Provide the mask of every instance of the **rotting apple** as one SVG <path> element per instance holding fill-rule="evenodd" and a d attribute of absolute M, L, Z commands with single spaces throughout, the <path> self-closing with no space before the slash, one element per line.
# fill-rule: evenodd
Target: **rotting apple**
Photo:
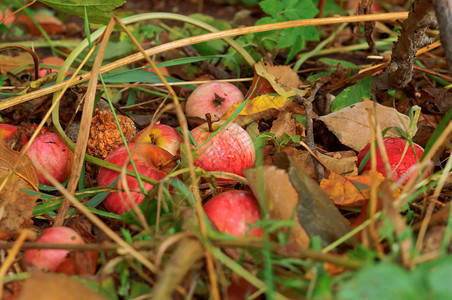
<path fill-rule="evenodd" d="M 61 183 L 67 180 L 69 177 L 72 165 L 73 158 L 73 154 L 56 133 L 48 132 L 37 136 L 35 140 L 30 145 L 26 153 L 30 158 L 35 166 L 40 166 Z M 50 185 L 52 184 L 45 178 L 43 174 L 38 171 L 38 179 L 41 184 Z"/>
<path fill-rule="evenodd" d="M 174 155 L 178 154 L 180 150 L 180 145 L 182 142 L 182 138 L 176 130 L 170 126 L 163 124 L 155 124 L 142 130 L 136 134 L 132 141 L 134 143 L 148 143 L 153 144 L 162 148 Z"/>
<path fill-rule="evenodd" d="M 187 100 L 185 107 L 186 116 L 205 118 L 206 113 L 210 113 L 214 117 L 219 118 L 224 115 L 229 108 L 236 102 L 241 102 L 245 99 L 243 93 L 234 85 L 230 83 L 217 81 L 204 83 L 197 87 L 190 95 Z"/>
<path fill-rule="evenodd" d="M 174 156 L 167 151 L 159 147 L 152 144 L 142 143 L 132 143 L 128 145 L 130 150 L 136 167 L 139 174 L 149 177 L 158 181 L 166 176 L 177 165 L 174 160 Z M 108 211 L 118 214 L 122 214 L 127 211 L 132 209 L 133 205 L 131 201 L 133 201 L 139 206 L 145 198 L 144 194 L 139 192 L 140 190 L 139 184 L 137 179 L 131 176 L 126 176 L 127 186 L 131 192 L 129 197 L 125 191 L 112 192 L 104 199 L 103 204 Z M 112 152 L 104 159 L 106 161 L 119 166 L 123 166 L 128 163 L 127 170 L 133 170 L 126 147 L 123 145 Z M 107 168 L 101 167 L 99 171 L 98 182 L 98 186 L 108 186 L 119 177 L 119 172 Z M 143 181 L 144 190 L 149 191 L 154 186 Z M 120 178 L 115 186 L 120 189 L 123 188 L 123 183 Z"/>
<path fill-rule="evenodd" d="M 57 270 L 58 266 L 64 262 L 70 250 L 56 249 L 27 249 L 24 256 L 26 265 L 34 267 L 40 270 L 51 271 Z M 60 244 L 68 244 L 77 245 L 84 244 L 82 237 L 77 232 L 70 228 L 61 226 L 60 227 L 56 226 L 44 230 L 36 242 Z"/>
<path fill-rule="evenodd" d="M 403 183 L 406 184 L 412 177 L 416 175 L 416 166 L 423 154 L 424 150 L 422 147 L 414 143 L 415 153 L 409 144 L 406 153 L 403 152 L 407 142 L 404 138 L 384 138 L 383 141 L 387 154 L 388 154 L 389 164 L 392 171 L 392 177 L 394 181 L 398 181 L 406 172 L 409 172 Z M 376 151 L 377 159 L 376 171 L 386 176 L 386 172 L 381 154 L 378 147 Z M 369 144 L 361 150 L 358 155 L 358 167 L 370 149 L 371 144 Z M 371 162 L 369 160 L 361 171 L 361 173 L 371 169 Z M 429 170 L 426 175 L 427 178 L 432 171 L 433 170 Z"/>
<path fill-rule="evenodd" d="M 232 122 L 228 124 L 217 134 L 206 143 L 204 142 L 213 135 L 215 131 L 221 127 L 226 122 L 220 121 L 212 124 L 209 122 L 202 124 L 191 131 L 198 147 L 197 152 L 200 155 L 194 159 L 194 164 L 207 171 L 219 171 L 228 172 L 243 176 L 243 170 L 253 166 L 255 159 L 255 149 L 251 138 L 247 132 L 238 125 Z"/>
<path fill-rule="evenodd" d="M 263 233 L 262 228 L 254 228 L 250 230 L 250 224 L 253 225 L 256 221 L 261 219 L 261 217 L 258 203 L 253 194 L 240 190 L 230 190 L 221 193 L 215 196 L 206 202 L 203 207 L 206 214 L 213 224 L 217 227 L 220 232 L 238 236 L 242 236 L 246 234 L 255 237 L 261 237 Z"/>

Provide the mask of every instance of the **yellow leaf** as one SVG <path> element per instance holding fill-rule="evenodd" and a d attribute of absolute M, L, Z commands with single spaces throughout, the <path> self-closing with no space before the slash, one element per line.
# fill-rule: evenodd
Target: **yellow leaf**
<path fill-rule="evenodd" d="M 274 96 L 267 94 L 256 97 L 249 101 L 238 115 L 242 116 L 246 116 L 258 113 L 264 111 L 268 109 L 279 109 L 283 107 L 288 101 L 287 97 L 279 96 Z M 229 119 L 235 111 L 240 105 L 242 103 L 234 103 L 228 110 L 221 118 L 223 120 Z"/>

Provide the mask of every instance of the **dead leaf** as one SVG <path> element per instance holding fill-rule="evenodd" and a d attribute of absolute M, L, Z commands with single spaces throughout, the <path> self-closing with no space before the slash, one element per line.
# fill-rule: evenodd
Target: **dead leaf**
<path fill-rule="evenodd" d="M 318 155 L 321 161 L 332 171 L 341 175 L 356 176 L 358 172 L 356 164 L 357 160 L 357 154 L 353 151 L 340 151 L 332 153 L 324 153 L 326 154 L 319 153 Z"/>
<path fill-rule="evenodd" d="M 302 150 L 297 149 L 293 147 L 284 147 L 281 151 L 286 153 L 289 154 L 292 158 L 297 167 L 304 171 L 308 176 L 314 180 L 317 180 L 317 174 L 312 160 L 311 155 L 308 151 Z"/>
<path fill-rule="evenodd" d="M 266 95 L 262 95 L 248 101 L 244 108 L 243 108 L 234 121 L 237 123 L 238 117 L 246 116 L 246 118 L 241 118 L 240 121 L 247 123 L 262 118 L 262 114 L 258 115 L 260 113 L 265 112 L 269 110 L 278 110 L 284 106 L 288 102 L 287 98 L 280 96 L 274 96 L 267 94 Z M 230 118 L 238 107 L 242 104 L 240 103 L 234 103 L 228 110 L 221 118 L 222 120 L 226 120 Z"/>
<path fill-rule="evenodd" d="M 262 172 L 263 176 L 266 198 L 269 208 L 270 218 L 278 220 L 287 220 L 294 221 L 295 225 L 284 230 L 289 233 L 289 243 L 288 248 L 294 251 L 298 249 L 305 249 L 309 247 L 310 239 L 305 230 L 300 224 L 297 214 L 296 209 L 298 202 L 298 194 L 290 182 L 288 175 L 285 171 L 274 166 L 264 166 L 261 168 L 248 169 L 243 171 L 254 194 L 258 195 L 259 184 L 255 174 L 258 172 Z"/>
<path fill-rule="evenodd" d="M 323 116 L 319 118 L 328 128 L 339 139 L 341 143 L 357 151 L 359 151 L 365 147 L 370 141 L 370 124 L 368 118 L 368 110 L 372 109 L 373 101 L 364 101 L 347 107 L 336 112 Z M 377 110 L 376 115 L 376 121 L 383 130 L 389 127 L 399 127 L 403 129 L 409 125 L 409 117 L 400 113 L 393 108 L 387 107 L 376 103 Z M 401 135 L 396 131 L 392 129 L 387 132 L 397 136 Z"/>
<path fill-rule="evenodd" d="M 87 251 L 82 252 L 78 251 L 70 251 L 67 256 L 65 260 L 59 265 L 55 271 L 57 273 L 63 273 L 67 275 L 84 275 L 88 274 L 92 275 L 95 274 L 97 266 L 97 259 L 99 255 L 99 252 Z"/>
<path fill-rule="evenodd" d="M 344 206 L 354 206 L 356 207 L 364 205 L 365 202 L 370 199 L 370 195 L 371 177 L 370 173 L 358 176 L 342 176 L 335 173 L 331 173 L 328 179 L 323 179 L 320 184 L 320 186 L 330 197 L 334 204 Z M 385 178 L 381 173 L 377 173 L 377 181 L 379 185 Z"/>
<path fill-rule="evenodd" d="M 11 72 L 16 69 L 25 65 L 32 64 L 34 63 L 32 57 L 29 53 L 25 52 L 20 52 L 18 55 L 14 56 L 9 56 L 0 54 L 0 74 L 4 74 L 8 72 Z"/>
<path fill-rule="evenodd" d="M 17 300 L 77 300 L 81 299 L 100 300 L 105 300 L 108 299 L 89 288 L 83 284 L 72 279 L 68 276 L 61 274 L 37 272 L 31 275 L 24 283 L 22 292 Z"/>
<path fill-rule="evenodd" d="M 351 230 L 349 223 L 342 215 L 319 185 L 313 180 L 295 164 L 292 158 L 287 153 L 281 152 L 275 155 L 275 165 L 279 168 L 287 172 L 291 183 L 298 194 L 297 215 L 302 226 L 309 236 L 319 236 L 322 240 L 323 244 L 327 245 L 340 238 Z M 352 237 L 338 247 L 339 251 L 355 246 L 357 242 L 356 238 Z M 272 177 L 272 187 L 274 188 L 274 182 Z"/>
<path fill-rule="evenodd" d="M 286 104 L 280 111 L 279 115 L 277 116 L 276 120 L 273 121 L 272 126 L 269 133 L 274 133 L 276 138 L 282 138 L 286 134 L 290 136 L 300 135 L 301 136 L 305 136 L 305 130 L 303 126 L 294 118 L 291 110 L 290 110 Z"/>
<path fill-rule="evenodd" d="M 297 94 L 304 96 L 308 91 L 299 89 L 300 83 L 297 73 L 293 71 L 290 67 L 286 66 L 268 66 L 264 64 L 262 60 L 255 64 L 255 72 L 260 76 L 259 80 L 263 79 L 269 82 L 275 92 L 284 97 L 291 97 Z M 250 90 L 253 90 L 253 85 L 252 87 Z"/>
<path fill-rule="evenodd" d="M 62 34 L 64 31 L 64 23 L 53 15 L 43 12 L 34 15 L 33 17 L 35 20 L 47 34 L 51 35 Z M 20 15 L 18 18 L 18 22 L 25 23 L 31 35 L 37 36 L 41 36 L 42 34 L 41 32 L 32 20 L 26 15 Z"/>
<path fill-rule="evenodd" d="M 38 196 L 30 196 L 20 189 L 25 189 L 37 191 L 39 183 L 36 169 L 31 161 L 26 155 L 22 155 L 18 152 L 10 149 L 6 146 L 4 141 L 0 139 L 0 178 L 7 181 L 0 193 L 0 240 L 9 238 L 14 235 L 23 228 L 29 227 L 32 223 L 31 217 Z M 10 175 L 12 170 L 16 171 Z"/>
<path fill-rule="evenodd" d="M 307 93 L 303 90 L 299 90 L 301 83 L 297 73 L 292 70 L 289 66 L 270 66 L 263 63 L 263 61 L 260 61 L 255 64 L 255 71 L 253 81 L 246 97 L 252 99 L 258 96 L 265 94 L 277 93 L 282 96 L 288 97 L 293 96 L 297 93 L 299 93 L 303 96 Z"/>

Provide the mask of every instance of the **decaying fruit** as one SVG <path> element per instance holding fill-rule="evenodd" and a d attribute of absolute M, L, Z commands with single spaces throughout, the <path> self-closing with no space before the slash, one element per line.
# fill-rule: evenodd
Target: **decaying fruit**
<path fill-rule="evenodd" d="M 94 116 L 91 123 L 89 140 L 87 146 L 87 153 L 98 158 L 104 159 L 107 155 L 120 146 L 124 144 L 121 135 L 121 130 L 122 131 L 127 142 L 131 141 L 135 135 L 136 131 L 136 128 L 133 121 L 126 116 L 121 115 L 117 115 L 120 126 L 122 130 L 119 129 L 116 123 L 112 112 L 106 112 L 98 111 L 96 116 Z"/>

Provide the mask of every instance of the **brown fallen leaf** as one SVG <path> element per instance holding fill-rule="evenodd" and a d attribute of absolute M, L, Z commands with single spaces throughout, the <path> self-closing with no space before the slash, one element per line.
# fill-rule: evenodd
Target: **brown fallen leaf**
<path fill-rule="evenodd" d="M 307 92 L 303 90 L 299 90 L 301 83 L 297 73 L 292 70 L 289 66 L 272 66 L 264 64 L 262 60 L 254 65 L 255 74 L 254 75 L 253 82 L 246 96 L 246 97 L 251 99 L 264 94 L 276 93 L 281 96 L 288 97 L 294 96 L 297 92 L 303 96 Z"/>
<path fill-rule="evenodd" d="M 370 199 L 370 195 L 371 177 L 370 173 L 358 176 L 342 176 L 335 173 L 331 173 L 328 179 L 322 179 L 320 186 L 330 197 L 334 204 L 344 206 L 361 206 Z M 385 178 L 381 173 L 377 173 L 378 184 L 380 184 Z"/>
<path fill-rule="evenodd" d="M 300 223 L 309 236 L 319 236 L 325 246 L 347 234 L 351 229 L 349 222 L 345 219 L 320 186 L 296 165 L 291 157 L 287 153 L 281 152 L 275 155 L 275 165 L 279 168 L 287 172 L 290 182 L 298 193 L 297 214 Z M 338 250 L 342 251 L 348 248 L 356 246 L 357 241 L 354 235 L 339 246 Z"/>
<path fill-rule="evenodd" d="M 20 52 L 19 54 L 15 56 L 11 56 L 0 54 L 0 74 L 4 74 L 8 72 L 10 72 L 18 68 L 28 64 L 32 65 L 34 63 L 32 57 L 29 53 L 25 52 Z"/>
<path fill-rule="evenodd" d="M 365 147 L 370 141 L 370 124 L 368 118 L 368 110 L 370 110 L 374 104 L 373 101 L 364 101 L 350 106 L 330 114 L 323 116 L 319 118 L 338 139 L 343 144 L 357 151 L 359 151 Z M 389 127 L 399 127 L 403 129 L 409 125 L 409 117 L 400 113 L 393 108 L 387 107 L 380 104 L 376 103 L 377 110 L 376 115 L 376 122 L 381 126 L 379 127 L 383 130 Z M 388 133 L 398 136 L 401 136 L 398 132 L 391 128 Z"/>
<path fill-rule="evenodd" d="M 286 134 L 290 136 L 300 135 L 301 136 L 306 136 L 304 127 L 294 118 L 291 110 L 290 110 L 287 105 L 280 109 L 280 112 L 277 117 L 273 122 L 269 133 L 274 133 L 276 138 L 282 138 Z"/>
<path fill-rule="evenodd" d="M 25 280 L 22 291 L 17 300 L 77 300 L 81 299 L 100 300 L 106 300 L 106 298 L 79 282 L 72 279 L 68 275 L 49 273 L 38 272 L 32 273 L 31 277 Z"/>
<path fill-rule="evenodd" d="M 284 220 L 293 221 L 295 225 L 284 229 L 285 233 L 289 233 L 289 242 L 287 248 L 294 251 L 298 249 L 305 249 L 309 247 L 310 239 L 304 228 L 300 224 L 297 214 L 296 209 L 298 202 L 298 194 L 290 182 L 288 174 L 284 170 L 280 169 L 275 166 L 263 166 L 262 168 L 258 168 L 243 170 L 244 174 L 247 179 L 252 190 L 255 195 L 259 194 L 258 190 L 261 185 L 257 177 L 257 172 L 262 172 L 263 176 L 265 190 L 266 200 L 268 204 L 270 217 L 277 220 Z"/>
<path fill-rule="evenodd" d="M 312 160 L 311 155 L 308 151 L 296 149 L 296 148 L 289 146 L 284 148 L 280 151 L 285 152 L 291 156 L 294 162 L 297 166 L 299 168 L 305 172 L 309 177 L 315 180 L 317 180 L 317 174 Z"/>
<path fill-rule="evenodd" d="M 358 172 L 356 164 L 357 160 L 357 154 L 353 151 L 339 151 L 332 153 L 324 153 L 326 154 L 319 153 L 318 155 L 320 159 L 328 168 L 330 170 L 341 175 L 356 176 Z"/>
<path fill-rule="evenodd" d="M 39 184 L 36 170 L 32 162 L 26 155 L 22 155 L 18 152 L 10 149 L 6 146 L 4 141 L 0 139 L 0 174 L 1 182 L 7 180 L 3 188 L 0 192 L 0 240 L 7 239 L 14 235 L 23 228 L 29 227 L 32 223 L 31 217 L 38 196 L 31 196 L 21 190 L 24 189 L 38 191 Z"/>

